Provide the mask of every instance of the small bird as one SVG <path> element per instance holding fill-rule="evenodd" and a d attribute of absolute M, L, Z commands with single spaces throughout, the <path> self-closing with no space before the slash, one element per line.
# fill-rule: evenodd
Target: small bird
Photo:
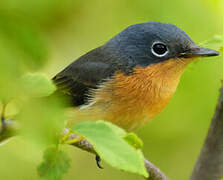
<path fill-rule="evenodd" d="M 58 88 L 57 92 L 61 93 L 65 96 L 69 97 L 77 112 L 82 115 L 86 116 L 86 120 L 103 120 L 111 122 L 123 128 L 128 131 L 133 131 L 151 120 L 164 109 L 172 97 L 179 83 L 181 75 L 189 63 L 193 62 L 198 57 L 216 56 L 220 53 L 214 50 L 198 47 L 186 33 L 175 25 L 157 22 L 147 22 L 130 26 L 103 45 L 89 52 L 78 59 L 68 66 L 54 77 L 53 80 Z"/>

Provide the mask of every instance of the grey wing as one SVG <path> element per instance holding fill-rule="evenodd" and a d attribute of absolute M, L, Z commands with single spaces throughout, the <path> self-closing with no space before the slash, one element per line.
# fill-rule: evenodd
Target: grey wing
<path fill-rule="evenodd" d="M 78 106 L 82 105 L 86 103 L 88 99 L 88 94 L 91 89 L 97 89 L 99 84 L 103 82 L 106 78 L 107 79 L 112 76 L 115 71 L 115 69 L 110 63 L 109 65 L 109 61 L 106 61 L 105 56 L 103 56 L 97 49 L 83 56 L 79 59 L 75 61 L 64 69 L 64 70 L 59 73 L 52 79 L 57 87 L 58 89 L 56 93 L 61 93 L 70 97 L 71 101 L 72 101 L 72 105 L 77 106 Z"/>

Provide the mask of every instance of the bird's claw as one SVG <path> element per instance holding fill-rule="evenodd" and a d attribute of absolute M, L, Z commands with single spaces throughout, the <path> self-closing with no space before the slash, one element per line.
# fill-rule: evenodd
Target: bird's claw
<path fill-rule="evenodd" d="M 102 167 L 100 163 L 101 163 L 101 159 L 97 154 L 95 158 L 96 159 L 96 163 L 98 167 L 98 168 L 103 169 L 103 165 Z"/>

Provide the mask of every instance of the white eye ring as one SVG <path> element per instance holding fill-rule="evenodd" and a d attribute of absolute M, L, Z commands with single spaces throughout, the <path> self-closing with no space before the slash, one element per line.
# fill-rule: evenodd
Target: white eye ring
<path fill-rule="evenodd" d="M 152 44 L 151 51 L 153 54 L 154 55 L 158 57 L 164 57 L 169 51 L 167 47 L 164 43 L 160 42 L 155 42 Z M 164 49 L 159 49 L 161 50 L 157 49 L 157 50 L 154 48 L 158 48 L 156 47 L 155 46 L 159 45 L 157 46 L 162 46 L 164 47 L 160 47 Z M 160 52 L 157 51 L 159 50 Z"/>

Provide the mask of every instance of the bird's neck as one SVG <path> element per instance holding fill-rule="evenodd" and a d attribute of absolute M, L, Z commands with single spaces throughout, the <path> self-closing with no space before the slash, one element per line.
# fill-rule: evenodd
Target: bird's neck
<path fill-rule="evenodd" d="M 187 66 L 193 59 L 171 59 L 160 63 L 154 64 L 153 64 L 145 68 L 139 68 L 141 67 L 136 68 L 134 72 L 139 78 L 142 83 L 146 83 L 148 87 L 149 87 L 154 90 L 154 98 L 156 97 L 171 96 L 175 91 L 178 85 L 181 76 Z"/>

